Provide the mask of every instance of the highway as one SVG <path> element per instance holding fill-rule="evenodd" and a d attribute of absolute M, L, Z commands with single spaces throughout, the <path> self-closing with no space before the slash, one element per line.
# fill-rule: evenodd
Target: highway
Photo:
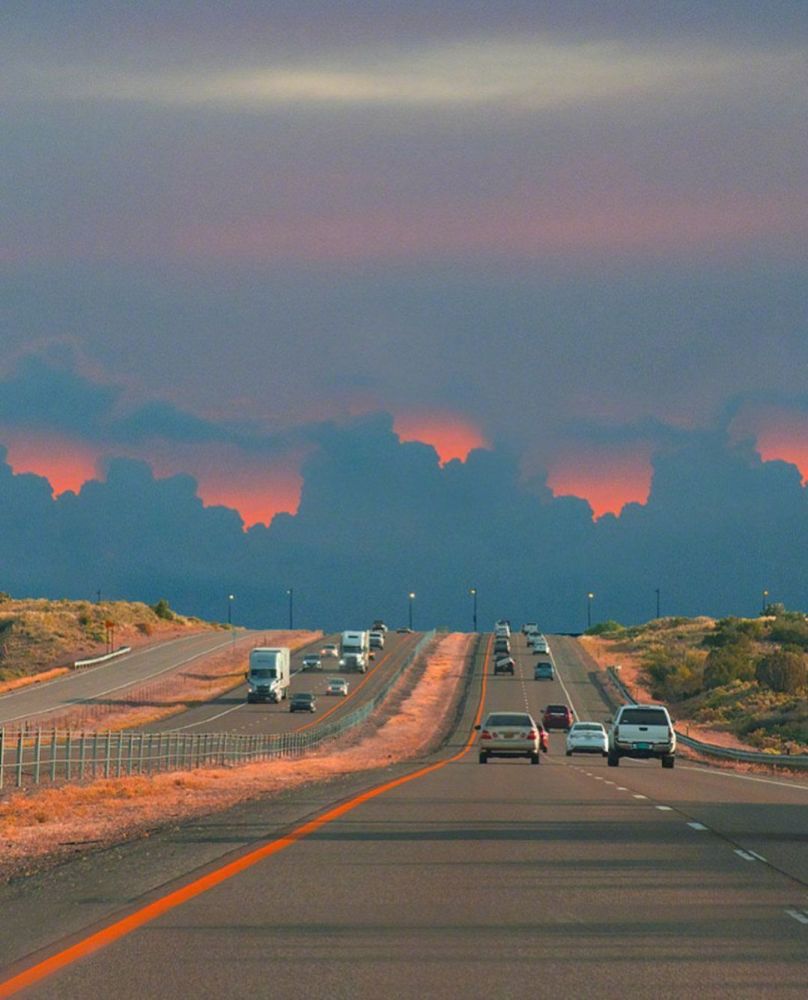
<path fill-rule="evenodd" d="M 32 976 L 26 997 L 167 997 L 379 998 L 645 997 L 803 998 L 808 980 L 808 781 L 720 771 L 680 760 L 672 772 L 655 762 L 625 761 L 615 770 L 601 758 L 564 757 L 564 734 L 552 732 L 550 752 L 537 768 L 525 760 L 496 760 L 478 765 L 473 727 L 483 711 L 528 708 L 535 717 L 548 701 L 571 701 L 579 717 L 605 718 L 609 711 L 587 676 L 592 667 L 573 640 L 551 636 L 558 680 L 533 681 L 531 656 L 518 639 L 516 676 L 493 676 L 484 650 L 477 659 L 465 711 L 444 747 L 434 757 L 261 801 L 16 882 L 0 890 L 3 911 L 15 915 L 0 927 L 0 957 L 6 984 L 13 975 Z"/>
<path fill-rule="evenodd" d="M 194 709 L 143 727 L 148 732 L 164 731 L 197 733 L 225 731 L 238 734 L 260 735 L 298 730 L 315 726 L 326 719 L 334 720 L 356 708 L 360 701 L 370 700 L 409 655 L 422 636 L 415 634 L 398 635 L 388 634 L 384 649 L 374 651 L 374 658 L 365 674 L 340 669 L 338 658 L 323 658 L 321 670 L 303 670 L 302 661 L 306 653 L 317 652 L 325 643 L 338 641 L 339 635 L 327 635 L 292 654 L 290 694 L 307 691 L 316 694 L 317 711 L 308 714 L 290 712 L 288 699 L 277 704 L 269 703 L 247 704 L 247 682 Z M 328 680 L 333 675 L 348 680 L 349 692 L 347 697 L 327 696 L 326 691 Z M 246 672 L 247 654 L 245 649 L 244 658 Z"/>
<path fill-rule="evenodd" d="M 78 669 L 44 684 L 32 685 L 0 696 L 0 726 L 72 708 L 79 704 L 113 696 L 119 697 L 128 690 L 153 680 L 209 654 L 219 652 L 236 642 L 240 650 L 253 645 L 263 633 L 239 629 L 232 636 L 224 631 L 204 632 L 137 649 L 106 662 Z"/>

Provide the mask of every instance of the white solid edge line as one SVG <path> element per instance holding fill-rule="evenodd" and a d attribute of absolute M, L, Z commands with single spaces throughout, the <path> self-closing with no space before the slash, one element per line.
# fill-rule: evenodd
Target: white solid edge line
<path fill-rule="evenodd" d="M 708 827 L 703 824 L 696 821 L 692 821 L 687 823 L 689 827 L 695 830 L 702 831 L 707 831 Z"/>
<path fill-rule="evenodd" d="M 745 860 L 750 861 L 754 861 L 757 859 L 749 853 L 741 849 L 735 849 L 734 853 Z"/>
<path fill-rule="evenodd" d="M 774 785 L 787 788 L 808 792 L 808 785 L 801 784 L 797 782 L 784 782 L 769 778 L 756 777 L 723 770 L 706 767 L 696 767 L 680 766 L 678 770 L 693 771 L 703 774 L 708 773 L 711 775 L 731 778 Z"/>
<path fill-rule="evenodd" d="M 808 915 L 800 911 L 793 909 L 786 909 L 785 913 L 792 917 L 792 918 L 805 925 L 808 925 Z"/>
<path fill-rule="evenodd" d="M 672 811 L 673 807 L 666 805 L 656 805 L 655 808 L 661 811 Z"/>

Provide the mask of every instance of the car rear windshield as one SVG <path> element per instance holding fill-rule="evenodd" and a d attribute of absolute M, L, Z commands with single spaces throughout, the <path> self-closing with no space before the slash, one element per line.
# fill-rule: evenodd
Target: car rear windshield
<path fill-rule="evenodd" d="M 603 728 L 601 725 L 593 723 L 583 723 L 581 724 L 576 724 L 574 727 L 575 731 L 591 731 L 602 732 Z"/>
<path fill-rule="evenodd" d="M 490 715 L 486 722 L 486 727 L 501 727 L 505 726 L 524 727 L 528 727 L 534 725 L 529 715 L 509 714 L 503 714 Z"/>
<path fill-rule="evenodd" d="M 619 720 L 621 724 L 644 725 L 667 726 L 668 722 L 666 714 L 663 710 L 646 708 L 629 708 L 622 712 Z"/>
<path fill-rule="evenodd" d="M 567 706 L 563 705 L 547 705 L 547 712 L 558 714 L 559 713 L 567 713 Z"/>

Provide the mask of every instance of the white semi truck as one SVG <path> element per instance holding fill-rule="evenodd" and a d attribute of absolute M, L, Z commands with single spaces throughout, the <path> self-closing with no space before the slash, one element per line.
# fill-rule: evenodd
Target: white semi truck
<path fill-rule="evenodd" d="M 277 703 L 287 698 L 290 685 L 290 649 L 282 647 L 273 648 L 265 647 L 255 647 L 250 652 L 248 671 L 246 675 L 248 684 L 247 702 L 269 701 Z"/>
<path fill-rule="evenodd" d="M 346 669 L 353 670 L 363 673 L 367 671 L 370 649 L 369 631 L 365 630 L 349 630 L 342 633 L 340 649 L 340 665 Z"/>

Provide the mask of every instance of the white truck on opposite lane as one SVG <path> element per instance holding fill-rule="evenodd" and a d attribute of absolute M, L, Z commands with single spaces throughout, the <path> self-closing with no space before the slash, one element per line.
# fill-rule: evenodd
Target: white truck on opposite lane
<path fill-rule="evenodd" d="M 367 671 L 370 649 L 369 632 L 365 630 L 349 630 L 342 633 L 340 649 L 340 665 L 346 669 L 353 670 L 363 673 Z"/>
<path fill-rule="evenodd" d="M 282 647 L 271 648 L 267 647 L 255 647 L 250 651 L 249 668 L 246 675 L 248 684 L 247 702 L 269 701 L 277 703 L 287 698 L 290 684 L 290 652 L 288 648 Z"/>

